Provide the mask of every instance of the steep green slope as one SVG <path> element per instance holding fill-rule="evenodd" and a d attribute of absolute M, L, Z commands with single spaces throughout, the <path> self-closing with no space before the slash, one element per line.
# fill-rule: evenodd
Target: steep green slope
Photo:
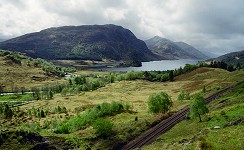
<path fill-rule="evenodd" d="M 27 34 L 16 38 L 5 41 L 0 43 L 0 48 L 5 49 L 26 53 L 28 56 L 35 57 L 40 57 L 46 59 L 80 59 L 99 60 L 103 59 L 120 60 L 127 60 L 142 61 L 157 60 L 162 57 L 157 56 L 150 52 L 144 42 L 136 38 L 134 34 L 131 31 L 120 26 L 112 25 L 85 25 L 83 26 L 68 26 L 53 28 L 46 29 L 39 32 Z"/>

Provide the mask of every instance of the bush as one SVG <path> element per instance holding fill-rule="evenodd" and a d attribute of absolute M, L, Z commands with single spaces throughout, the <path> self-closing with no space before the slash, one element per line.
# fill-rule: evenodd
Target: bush
<path fill-rule="evenodd" d="M 148 100 L 148 104 L 149 112 L 156 113 L 164 112 L 162 113 L 164 113 L 168 111 L 172 105 L 173 101 L 172 103 L 171 97 L 167 94 L 168 93 L 162 92 L 158 94 L 154 94 L 156 93 L 150 95 Z"/>
<path fill-rule="evenodd" d="M 117 102 L 112 102 L 111 104 L 107 103 L 104 103 L 97 105 L 94 107 L 90 109 L 86 109 L 84 113 L 81 115 L 78 114 L 78 115 L 69 119 L 65 124 L 66 124 L 69 131 L 74 131 L 82 129 L 89 125 L 90 125 L 96 120 L 101 117 L 104 117 L 113 115 L 121 113 L 124 109 L 124 107 L 121 103 Z M 59 132 L 56 133 L 63 133 L 61 129 L 64 127 L 59 127 L 57 129 Z"/>
<path fill-rule="evenodd" d="M 0 107 L 0 115 L 1 113 L 4 117 L 5 118 L 12 118 L 12 117 L 14 113 L 12 109 L 10 108 L 8 104 L 1 104 Z"/>
<path fill-rule="evenodd" d="M 55 133 L 61 133 L 68 134 L 69 132 L 69 126 L 66 124 L 64 124 L 60 126 L 55 130 Z"/>
<path fill-rule="evenodd" d="M 96 131 L 97 136 L 105 138 L 106 137 L 110 136 L 112 133 L 113 123 L 112 123 L 109 121 L 105 119 L 100 118 L 96 120 L 92 125 L 92 126 Z"/>
<path fill-rule="evenodd" d="M 185 92 L 182 90 L 181 90 L 178 96 L 178 100 L 181 101 L 183 101 L 185 97 Z"/>

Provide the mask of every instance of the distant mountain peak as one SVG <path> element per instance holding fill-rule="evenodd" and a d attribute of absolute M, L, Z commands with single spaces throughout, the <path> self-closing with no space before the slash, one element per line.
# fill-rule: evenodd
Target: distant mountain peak
<path fill-rule="evenodd" d="M 154 37 L 150 39 L 145 41 L 148 47 L 153 53 L 169 59 L 207 59 L 208 57 L 192 46 L 186 43 L 182 42 L 174 42 L 168 39 L 157 36 L 154 36 Z"/>

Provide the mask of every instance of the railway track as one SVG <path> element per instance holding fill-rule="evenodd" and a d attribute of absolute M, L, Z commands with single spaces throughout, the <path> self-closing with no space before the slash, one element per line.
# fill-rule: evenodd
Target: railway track
<path fill-rule="evenodd" d="M 131 150 L 133 149 L 142 147 L 144 145 L 149 144 L 154 141 L 157 137 L 169 130 L 175 125 L 181 121 L 185 119 L 186 119 L 186 115 L 189 111 L 189 106 L 186 106 L 170 117 L 162 121 L 155 126 L 148 130 L 140 136 L 132 141 L 130 142 L 121 149 L 124 150 Z M 205 98 L 205 102 L 208 103 L 217 98 L 218 98 L 224 93 L 234 88 L 235 86 L 236 85 L 229 87 L 219 91 L 218 92 L 211 95 L 209 97 Z"/>

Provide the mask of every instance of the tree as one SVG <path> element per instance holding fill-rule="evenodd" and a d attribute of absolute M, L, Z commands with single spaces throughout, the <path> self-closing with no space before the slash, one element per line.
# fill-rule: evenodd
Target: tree
<path fill-rule="evenodd" d="M 174 78 L 173 71 L 172 69 L 169 73 L 169 80 L 172 81 L 173 81 Z"/>
<path fill-rule="evenodd" d="M 192 118 L 199 117 L 199 119 L 200 123 L 202 121 L 201 119 L 201 115 L 203 115 L 209 112 L 209 111 L 206 104 L 203 96 L 199 94 L 197 94 L 190 104 L 190 117 Z"/>
<path fill-rule="evenodd" d="M 228 71 L 231 72 L 235 70 L 233 65 L 229 65 L 227 68 Z"/>
<path fill-rule="evenodd" d="M 158 94 L 154 94 L 156 93 L 150 95 L 148 100 L 148 104 L 149 112 L 156 113 L 164 112 L 162 113 L 164 113 L 168 111 L 172 105 L 173 101 L 172 103 L 171 97 L 167 94 L 168 93 L 162 92 Z"/>

